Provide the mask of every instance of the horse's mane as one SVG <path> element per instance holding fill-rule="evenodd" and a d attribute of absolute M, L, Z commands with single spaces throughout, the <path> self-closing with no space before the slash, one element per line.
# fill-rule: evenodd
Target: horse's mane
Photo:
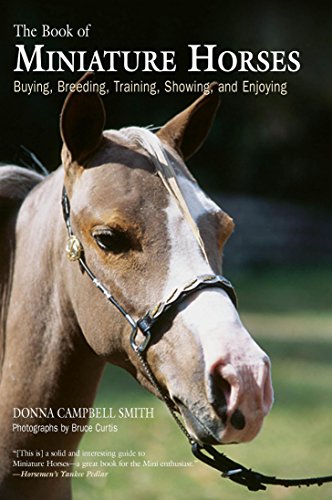
<path fill-rule="evenodd" d="M 157 173 L 161 179 L 165 187 L 171 195 L 176 201 L 180 210 L 189 224 L 200 247 L 205 258 L 206 254 L 204 243 L 201 237 L 199 229 L 192 215 L 179 185 L 176 172 L 173 165 L 174 162 L 170 154 L 157 136 L 147 128 L 136 127 L 135 126 L 120 129 L 118 132 L 128 140 L 132 141 L 140 146 L 149 153 Z"/>
<path fill-rule="evenodd" d="M 43 178 L 43 176 L 31 170 L 14 165 L 9 165 L 0 163 L 0 203 L 6 200 L 13 200 L 22 201 L 35 185 L 39 183 Z"/>
<path fill-rule="evenodd" d="M 43 176 L 33 171 L 29 170 L 13 165 L 8 165 L 0 164 L 0 239 L 1 243 L 0 248 L 0 371 L 2 366 L 4 357 L 6 337 L 5 332 L 7 315 L 11 286 L 15 248 L 15 230 L 16 218 L 20 207 L 23 201 L 32 188 L 42 180 Z"/>

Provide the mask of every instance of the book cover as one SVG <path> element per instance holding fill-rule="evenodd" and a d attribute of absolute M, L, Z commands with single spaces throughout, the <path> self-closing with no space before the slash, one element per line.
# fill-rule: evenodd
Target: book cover
<path fill-rule="evenodd" d="M 331 272 L 332 230 L 330 125 L 331 101 L 330 25 L 331 7 L 321 2 L 315 6 L 277 3 L 194 5 L 183 4 L 145 5 L 100 2 L 96 5 L 25 3 L 16 0 L 5 8 L 2 24 L 0 215 L 1 394 L 0 401 L 0 497 L 6 499 L 188 499 L 247 498 L 254 493 L 236 482 L 242 473 L 240 464 L 269 476 L 288 478 L 327 476 L 331 474 Z M 272 485 L 257 494 L 264 498 L 329 499 L 332 485 L 298 489 Z M 205 453 L 213 446 L 236 462 L 224 476 L 191 453 L 191 446 Z"/>

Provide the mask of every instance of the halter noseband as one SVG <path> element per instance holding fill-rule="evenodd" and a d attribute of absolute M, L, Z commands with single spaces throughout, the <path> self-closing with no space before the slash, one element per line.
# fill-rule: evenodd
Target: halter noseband
<path fill-rule="evenodd" d="M 256 472 L 232 460 L 209 445 L 201 445 L 191 436 L 174 410 L 174 406 L 168 396 L 164 392 L 143 355 L 148 346 L 152 335 L 151 330 L 157 321 L 165 312 L 174 307 L 191 294 L 206 288 L 222 288 L 229 296 L 235 307 L 237 307 L 237 301 L 235 291 L 229 280 L 220 275 L 204 275 L 196 277 L 183 286 L 175 289 L 165 300 L 160 302 L 148 311 L 141 319 L 135 320 L 121 305 L 107 288 L 98 280 L 85 261 L 83 248 L 80 242 L 73 232 L 70 217 L 70 204 L 66 190 L 64 185 L 62 193 L 62 205 L 63 215 L 67 229 L 68 237 L 66 252 L 70 261 L 78 261 L 81 268 L 87 274 L 94 284 L 125 318 L 131 327 L 130 343 L 140 362 L 150 382 L 166 405 L 181 430 L 187 438 L 192 448 L 192 452 L 196 458 L 221 472 L 223 477 L 228 478 L 234 482 L 245 486 L 252 491 L 267 490 L 265 485 L 298 486 L 322 485 L 327 482 L 332 482 L 332 476 L 328 476 L 299 479 L 281 479 Z M 136 343 L 138 329 L 142 332 L 144 339 L 140 344 Z"/>
<path fill-rule="evenodd" d="M 237 298 L 233 287 L 229 280 L 220 275 L 202 275 L 196 277 L 186 284 L 173 290 L 166 300 L 158 303 L 145 314 L 142 318 L 137 321 L 137 325 L 146 338 L 149 339 L 151 335 L 151 329 L 159 318 L 168 310 L 176 305 L 177 305 L 189 295 L 202 289 L 210 287 L 218 287 L 223 289 L 228 295 L 232 301 L 235 307 L 237 307 Z M 148 341 L 144 341 L 139 347 L 135 343 L 135 338 L 132 334 L 131 338 L 131 342 L 133 349 L 143 352 L 148 345 Z"/>

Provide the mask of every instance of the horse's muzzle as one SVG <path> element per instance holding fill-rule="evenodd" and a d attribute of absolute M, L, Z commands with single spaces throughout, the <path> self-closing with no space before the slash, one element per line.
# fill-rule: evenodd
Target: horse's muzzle
<path fill-rule="evenodd" d="M 206 382 L 206 398 L 191 401 L 190 397 L 185 399 L 173 395 L 172 399 L 183 416 L 188 432 L 202 444 L 225 444 L 247 442 L 253 439 L 261 429 L 264 418 L 270 410 L 273 400 L 273 392 L 271 382 L 269 358 L 264 356 L 260 362 L 253 366 L 242 366 L 236 370 L 233 366 L 222 364 L 216 364 L 208 376 Z"/>
<path fill-rule="evenodd" d="M 262 359 L 253 365 L 244 364 L 235 366 L 229 363 L 217 363 L 212 369 L 208 378 L 208 389 L 211 403 L 215 411 L 224 425 L 224 429 L 220 438 L 222 443 L 237 443 L 250 441 L 256 436 L 262 425 L 264 418 L 268 413 L 273 403 L 273 393 L 270 370 L 270 362 L 266 354 Z"/>

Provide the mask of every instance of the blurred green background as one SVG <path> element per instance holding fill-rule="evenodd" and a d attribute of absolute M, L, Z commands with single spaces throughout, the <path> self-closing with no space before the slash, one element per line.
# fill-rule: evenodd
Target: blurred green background
<path fill-rule="evenodd" d="M 331 412 L 332 390 L 332 313 L 330 305 L 332 290 L 332 270 L 328 268 L 287 269 L 280 268 L 274 271 L 266 270 L 233 274 L 239 295 L 241 316 L 250 332 L 271 357 L 275 399 L 275 404 L 260 434 L 252 443 L 226 447 L 222 450 L 232 458 L 263 473 L 285 477 L 298 477 L 332 474 L 332 417 Z M 218 500 L 222 499 L 239 500 L 251 498 L 270 499 L 328 500 L 332 498 L 332 485 L 308 488 L 293 488 L 269 487 L 268 491 L 254 493 L 219 477 L 218 472 L 196 462 L 192 467 L 172 468 L 152 467 L 130 468 L 104 468 L 110 472 L 107 479 L 79 479 L 74 482 L 74 498 L 80 500 L 123 500 L 129 498 L 140 500 Z M 144 390 L 123 371 L 109 367 L 105 373 L 96 402 L 96 406 L 131 407 L 155 407 L 156 417 L 151 420 L 114 420 L 119 426 L 119 433 L 95 433 L 85 435 L 80 450 L 127 450 L 144 451 L 149 461 L 191 461 L 192 457 L 189 446 L 163 405 Z"/>

